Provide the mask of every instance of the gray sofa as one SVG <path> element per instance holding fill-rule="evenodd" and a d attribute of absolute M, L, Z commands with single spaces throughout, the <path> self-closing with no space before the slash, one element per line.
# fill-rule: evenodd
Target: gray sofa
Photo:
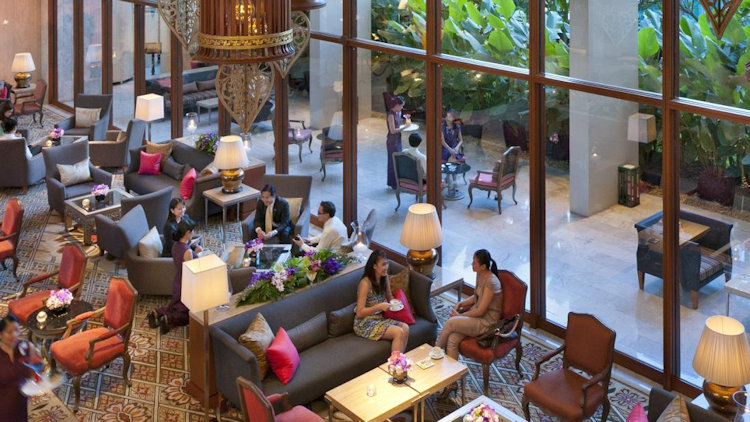
<path fill-rule="evenodd" d="M 217 390 L 234 405 L 239 407 L 240 403 L 235 380 L 240 375 L 262 388 L 266 395 L 287 392 L 292 405 L 305 404 L 323 396 L 325 392 L 374 368 L 386 361 L 390 353 L 390 341 L 373 341 L 356 336 L 353 332 L 331 338 L 326 331 L 323 341 L 299 352 L 300 364 L 293 378 L 286 386 L 270 371 L 264 380 L 260 380 L 255 355 L 237 341 L 239 337 L 244 332 L 257 313 L 261 312 L 275 334 L 280 326 L 288 330 L 308 321 L 324 311 L 327 315 L 356 302 L 357 285 L 363 276 L 364 268 L 333 277 L 323 283 L 290 295 L 281 300 L 264 305 L 211 326 L 210 330 L 215 366 Z M 437 322 L 429 301 L 432 280 L 411 270 L 410 281 L 410 294 L 413 302 L 416 324 L 410 326 L 407 350 L 425 343 L 435 343 Z M 390 262 L 390 273 L 396 273 L 403 268 L 400 264 Z"/>
<path fill-rule="evenodd" d="M 26 157 L 27 144 L 24 138 L 8 139 L 0 141 L 0 165 L 3 169 L 0 173 L 0 187 L 22 187 L 25 194 L 29 185 L 33 185 L 45 177 L 45 168 L 43 154 L 38 154 L 30 159 Z"/>
<path fill-rule="evenodd" d="M 675 394 L 659 388 L 652 388 L 649 395 L 648 412 L 647 416 L 649 422 L 656 422 L 661 414 L 675 396 Z M 692 404 L 688 400 L 687 407 L 691 421 L 710 422 L 726 422 L 726 419 L 721 415 Z"/>

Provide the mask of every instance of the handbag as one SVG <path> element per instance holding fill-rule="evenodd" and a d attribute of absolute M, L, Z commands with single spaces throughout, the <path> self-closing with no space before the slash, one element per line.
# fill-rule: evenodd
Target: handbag
<path fill-rule="evenodd" d="M 515 330 L 519 319 L 519 315 L 516 315 L 511 318 L 501 319 L 495 327 L 477 338 L 477 342 L 481 348 L 495 348 L 500 339 L 500 338 L 509 337 Z M 512 324 L 512 326 L 508 331 L 504 330 L 505 327 Z"/>

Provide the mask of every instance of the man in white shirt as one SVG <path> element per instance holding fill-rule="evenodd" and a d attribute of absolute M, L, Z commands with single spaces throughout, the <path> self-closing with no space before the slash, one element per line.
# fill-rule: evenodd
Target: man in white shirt
<path fill-rule="evenodd" d="M 409 136 L 408 141 L 410 146 L 404 149 L 403 148 L 403 152 L 417 159 L 422 170 L 422 175 L 424 179 L 426 176 L 426 157 L 418 148 L 422 141 L 421 137 L 418 133 L 414 132 Z"/>
<path fill-rule="evenodd" d="M 308 238 L 295 237 L 294 242 L 303 252 L 327 249 L 338 250 L 346 239 L 348 235 L 346 227 L 342 221 L 337 217 L 335 217 L 336 209 L 334 204 L 329 201 L 322 201 L 319 206 L 318 211 L 318 218 L 323 224 L 323 230 L 320 235 Z"/>

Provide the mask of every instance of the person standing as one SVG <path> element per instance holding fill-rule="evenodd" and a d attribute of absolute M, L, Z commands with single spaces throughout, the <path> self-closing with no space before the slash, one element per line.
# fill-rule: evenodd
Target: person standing
<path fill-rule="evenodd" d="M 10 421 L 28 421 L 27 399 L 21 392 L 20 387 L 32 373 L 31 369 L 23 364 L 23 360 L 32 352 L 27 342 L 19 342 L 20 330 L 17 319 L 11 315 L 0 319 L 0 419 Z"/>
<path fill-rule="evenodd" d="M 335 216 L 336 212 L 335 205 L 329 201 L 322 201 L 319 206 L 318 211 L 318 219 L 323 225 L 323 230 L 321 234 L 317 236 L 306 238 L 295 238 L 294 243 L 304 252 L 326 249 L 337 251 L 341 246 L 347 237 L 347 230 L 345 225 L 339 218 Z"/>
<path fill-rule="evenodd" d="M 389 110 L 386 117 L 387 121 L 388 133 L 386 141 L 387 151 L 387 184 L 391 189 L 396 189 L 396 180 L 392 155 L 393 153 L 402 151 L 402 146 L 401 133 L 404 127 L 401 118 L 401 111 L 405 102 L 402 96 L 391 96 L 388 101 Z"/>

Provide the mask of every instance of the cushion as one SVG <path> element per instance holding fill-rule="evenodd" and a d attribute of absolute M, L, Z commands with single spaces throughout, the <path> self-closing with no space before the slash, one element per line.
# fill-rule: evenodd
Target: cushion
<path fill-rule="evenodd" d="M 163 155 L 160 153 L 153 153 L 153 154 L 142 151 L 140 151 L 140 163 L 139 167 L 138 174 L 147 175 L 157 175 L 161 173 L 160 168 L 161 156 Z"/>
<path fill-rule="evenodd" d="M 163 245 L 162 245 L 158 230 L 153 226 L 148 233 L 138 242 L 138 247 L 139 255 L 144 257 L 153 258 L 157 258 L 161 256 L 163 249 Z"/>
<path fill-rule="evenodd" d="M 701 254 L 700 259 L 700 264 L 699 279 L 702 281 L 706 280 L 720 272 L 724 272 L 724 266 L 722 262 L 712 257 Z"/>
<path fill-rule="evenodd" d="M 89 157 L 72 165 L 56 164 L 60 177 L 60 181 L 65 186 L 71 186 L 91 180 L 91 176 L 89 166 Z"/>
<path fill-rule="evenodd" d="M 301 352 L 311 347 L 324 341 L 328 338 L 328 333 L 327 320 L 325 312 L 321 312 L 309 320 L 289 330 L 288 335 L 298 352 Z"/>
<path fill-rule="evenodd" d="M 183 95 L 193 93 L 198 91 L 199 90 L 197 85 L 196 82 L 189 82 L 191 83 L 183 84 Z"/>
<path fill-rule="evenodd" d="M 485 173 L 479 173 L 472 181 L 472 183 L 482 186 L 492 187 L 496 187 L 497 183 L 493 179 L 493 175 Z"/>
<path fill-rule="evenodd" d="M 659 417 L 656 422 L 689 422 L 690 420 L 686 404 L 684 400 L 681 396 L 677 395 L 664 410 Z"/>
<path fill-rule="evenodd" d="M 73 375 L 80 375 L 88 371 L 87 363 L 85 357 L 88 352 L 90 341 L 109 332 L 109 328 L 95 328 L 80 332 L 66 339 L 57 341 L 53 343 L 50 350 L 56 362 Z M 100 367 L 122 354 L 125 350 L 124 342 L 120 336 L 114 336 L 95 344 L 91 365 L 91 369 L 95 369 Z"/>
<path fill-rule="evenodd" d="M 290 216 L 292 223 L 296 225 L 297 221 L 299 220 L 300 214 L 303 198 L 285 198 L 289 204 Z"/>
<path fill-rule="evenodd" d="M 410 309 L 413 309 L 413 304 L 411 300 L 410 290 L 409 285 L 410 271 L 408 267 L 404 267 L 401 271 L 395 274 L 388 275 L 392 295 L 393 293 L 395 297 L 395 292 L 400 289 L 403 290 L 408 302 Z"/>
<path fill-rule="evenodd" d="M 300 361 L 299 355 L 295 347 L 283 327 L 280 327 L 273 341 L 266 351 L 266 355 L 271 368 L 276 375 L 283 384 L 288 384 L 291 380 L 299 365 Z"/>
<path fill-rule="evenodd" d="M 407 324 L 412 325 L 416 322 L 412 313 L 411 308 L 408 302 L 406 295 L 402 289 L 398 289 L 393 293 L 393 297 L 399 300 L 403 303 L 404 307 L 401 311 L 391 311 L 389 310 L 384 312 L 384 317 L 406 323 Z"/>
<path fill-rule="evenodd" d="M 191 198 L 193 194 L 195 183 L 197 176 L 196 172 L 194 168 L 190 168 L 185 174 L 180 184 L 180 193 L 182 198 L 186 200 Z"/>
<path fill-rule="evenodd" d="M 150 154 L 158 153 L 162 153 L 160 164 L 161 168 L 165 163 L 167 158 L 171 156 L 172 144 L 168 142 L 164 143 L 152 143 L 147 141 L 146 148 L 146 152 Z"/>
<path fill-rule="evenodd" d="M 83 108 L 75 107 L 75 126 L 79 128 L 87 128 L 93 126 L 100 118 L 101 108 Z"/>
<path fill-rule="evenodd" d="M 178 163 L 170 156 L 166 160 L 163 165 L 162 168 L 163 173 L 175 180 L 181 180 L 186 165 Z"/>
<path fill-rule="evenodd" d="M 582 386 L 588 379 L 573 371 L 559 369 L 541 374 L 537 379 L 524 385 L 524 394 L 531 402 L 557 416 L 562 420 L 582 420 L 584 414 L 593 414 L 599 406 L 606 393 L 603 387 L 599 383 L 587 389 L 587 398 L 585 411 L 581 408 L 582 398 Z"/>
<path fill-rule="evenodd" d="M 266 352 L 274 339 L 273 332 L 265 319 L 261 313 L 257 313 L 245 332 L 240 336 L 238 340 L 242 345 L 250 350 L 256 357 L 258 367 L 261 380 L 266 376 L 269 367 Z"/>
<path fill-rule="evenodd" d="M 341 336 L 342 335 L 353 332 L 353 327 L 355 316 L 355 311 L 356 303 L 353 303 L 345 307 L 331 312 L 327 315 L 328 329 L 328 334 L 333 337 Z"/>
<path fill-rule="evenodd" d="M 126 131 L 120 131 L 118 134 L 116 139 L 115 142 L 126 142 L 128 138 L 128 135 Z"/>
<path fill-rule="evenodd" d="M 42 302 L 48 298 L 51 290 L 41 290 L 43 291 L 32 292 L 16 300 L 11 300 L 8 304 L 8 312 L 14 316 L 25 325 L 28 318 L 35 311 L 43 307 Z"/>
<path fill-rule="evenodd" d="M 216 167 L 213 161 L 207 165 L 199 174 L 199 176 L 203 176 L 213 174 L 218 174 L 220 170 Z"/>
<path fill-rule="evenodd" d="M 215 79 L 211 79 L 211 80 L 202 81 L 198 81 L 196 82 L 198 91 L 210 90 L 215 89 L 216 85 L 216 81 Z"/>
<path fill-rule="evenodd" d="M 642 404 L 638 402 L 635 407 L 631 411 L 626 420 L 626 422 L 648 422 L 648 419 Z"/>

